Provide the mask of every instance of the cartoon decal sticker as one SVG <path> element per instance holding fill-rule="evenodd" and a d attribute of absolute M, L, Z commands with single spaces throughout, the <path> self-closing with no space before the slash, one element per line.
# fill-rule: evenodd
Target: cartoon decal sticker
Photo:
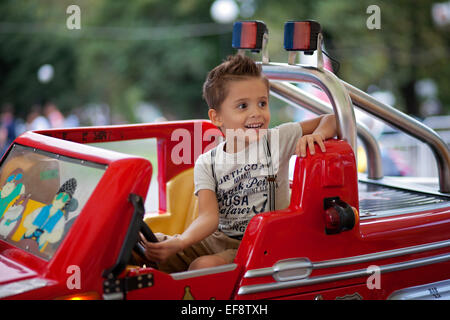
<path fill-rule="evenodd" d="M 7 178 L 6 182 L 2 188 L 0 192 L 0 220 L 8 208 L 14 201 L 20 195 L 24 194 L 25 188 L 22 182 L 18 182 L 22 179 L 23 175 L 22 173 L 15 173 L 17 174 L 12 174 Z"/>
<path fill-rule="evenodd" d="M 21 215 L 23 211 L 29 196 L 20 195 L 12 206 L 10 206 L 4 214 L 2 219 L 0 219 L 0 235 L 5 238 L 14 230 L 16 226 L 20 221 Z"/>
<path fill-rule="evenodd" d="M 36 209 L 28 215 L 26 217 L 23 222 L 23 226 L 26 230 L 22 238 L 25 239 L 31 239 L 36 241 L 41 252 L 44 251 L 47 243 L 55 243 L 60 240 L 64 232 L 64 227 L 70 211 L 75 211 L 78 206 L 78 201 L 73 196 L 74 193 L 77 186 L 77 182 L 75 178 L 71 178 L 62 185 L 54 197 L 51 204 Z"/>
<path fill-rule="evenodd" d="M 24 195 L 25 191 L 25 187 L 23 183 L 23 174 L 21 170 L 16 170 L 6 179 L 5 183 L 0 192 L 0 236 L 7 237 L 9 233 L 13 230 L 19 220 L 20 216 L 23 211 L 24 205 L 26 198 Z"/>
<path fill-rule="evenodd" d="M 0 241 L 48 261 L 55 255 L 59 247 L 78 217 L 82 207 L 90 196 L 104 173 L 106 166 L 94 164 L 80 159 L 74 159 L 25 146 L 15 144 L 2 161 L 0 165 Z"/>

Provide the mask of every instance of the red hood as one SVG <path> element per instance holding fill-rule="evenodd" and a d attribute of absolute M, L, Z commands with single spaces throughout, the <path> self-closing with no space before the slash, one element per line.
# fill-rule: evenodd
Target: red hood
<path fill-rule="evenodd" d="M 9 259 L 2 255 L 0 255 L 0 286 L 7 283 L 19 281 L 24 279 L 33 277 L 38 274 L 34 271 L 21 265 L 14 261 Z"/>

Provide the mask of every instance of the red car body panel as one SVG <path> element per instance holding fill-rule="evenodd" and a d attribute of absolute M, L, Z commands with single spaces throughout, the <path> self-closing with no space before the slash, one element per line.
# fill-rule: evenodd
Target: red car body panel
<path fill-rule="evenodd" d="M 450 260 L 445 260 L 412 267 L 404 264 L 409 261 L 421 261 L 450 254 L 450 247 L 446 245 L 399 255 L 384 255 L 360 262 L 356 260 L 348 264 L 346 259 L 446 241 L 450 234 L 450 206 L 442 207 L 412 213 L 375 217 L 358 221 L 353 229 L 330 235 L 325 234 L 324 199 L 337 196 L 355 208 L 359 208 L 357 171 L 353 151 L 345 141 L 329 140 L 326 144 L 327 152 L 296 159 L 290 206 L 285 209 L 256 215 L 249 223 L 234 263 L 222 271 L 176 277 L 148 267 L 122 272 L 118 279 L 147 276 L 152 280 L 151 286 L 128 291 L 123 295 L 128 299 L 309 299 L 319 298 L 330 299 L 349 297 L 368 299 L 385 299 L 396 290 L 450 278 Z M 152 124 L 46 130 L 26 133 L 16 139 L 15 143 L 75 158 L 106 165 L 107 169 L 55 254 L 48 262 L 0 239 L 0 294 L 2 285 L 25 279 L 44 279 L 47 285 L 3 298 L 10 299 L 51 299 L 91 292 L 97 297 L 104 297 L 104 271 L 114 265 L 121 250 L 133 213 L 133 205 L 127 200 L 130 192 L 145 198 L 153 175 L 151 163 L 146 159 L 84 145 L 88 143 L 156 138 L 158 155 L 159 213 L 166 211 L 166 183 L 182 171 L 193 167 L 197 156 L 212 146 L 212 136 L 221 134 L 209 121 L 194 120 Z M 276 281 L 272 275 L 248 277 L 248 272 L 271 269 L 281 260 L 308 258 L 313 267 L 306 283 L 301 277 L 291 282 Z M 367 284 L 368 273 L 350 276 L 352 272 L 366 269 L 373 264 L 382 267 L 381 289 L 370 289 Z M 190 139 L 185 141 L 193 151 L 183 163 L 175 163 L 173 153 L 178 151 L 179 145 L 187 135 Z M 70 274 L 68 267 L 78 265 L 81 271 L 81 289 L 71 289 L 67 284 Z M 327 267 L 323 262 L 337 261 L 344 262 Z M 388 269 L 397 264 L 404 267 Z"/>

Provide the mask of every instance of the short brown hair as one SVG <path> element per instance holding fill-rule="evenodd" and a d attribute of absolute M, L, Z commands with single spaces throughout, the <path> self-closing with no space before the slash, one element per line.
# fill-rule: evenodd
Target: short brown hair
<path fill-rule="evenodd" d="M 267 88 L 269 88 L 269 83 L 266 77 L 263 75 L 261 65 L 256 64 L 250 57 L 238 54 L 233 56 L 228 56 L 226 60 L 209 72 L 203 86 L 203 96 L 210 109 L 218 110 L 228 94 L 226 85 L 227 81 L 233 81 L 242 80 L 246 78 L 253 77 L 261 78 L 262 80 L 266 82 Z"/>

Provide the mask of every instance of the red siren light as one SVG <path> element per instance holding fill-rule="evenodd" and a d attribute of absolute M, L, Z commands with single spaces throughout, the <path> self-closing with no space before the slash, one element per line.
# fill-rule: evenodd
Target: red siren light
<path fill-rule="evenodd" d="M 285 50 L 290 51 L 303 51 L 307 54 L 312 54 L 317 48 L 318 34 L 322 32 L 321 26 L 318 22 L 310 20 L 305 21 L 289 21 L 285 23 L 284 30 L 284 46 Z"/>

